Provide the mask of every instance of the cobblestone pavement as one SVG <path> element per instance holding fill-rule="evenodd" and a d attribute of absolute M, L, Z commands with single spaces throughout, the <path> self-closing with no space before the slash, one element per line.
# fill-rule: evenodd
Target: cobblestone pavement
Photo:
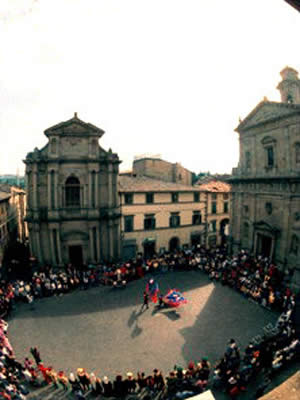
<path fill-rule="evenodd" d="M 150 373 L 156 366 L 166 374 L 177 364 L 185 367 L 189 360 L 198 360 L 203 356 L 207 356 L 213 365 L 223 354 L 229 339 L 234 338 L 242 350 L 254 336 L 263 333 L 261 328 L 276 321 L 277 315 L 249 301 L 233 290 L 218 283 L 212 283 L 202 271 L 162 273 L 156 276 L 161 291 L 165 292 L 170 288 L 176 288 L 185 294 L 189 302 L 177 310 L 165 309 L 159 311 L 152 303 L 147 311 L 140 313 L 143 293 L 148 276 L 140 280 L 129 283 L 126 289 L 118 289 L 102 286 L 84 291 L 77 291 L 63 296 L 38 300 L 33 307 L 26 304 L 18 308 L 10 322 L 9 337 L 16 352 L 17 358 L 21 360 L 29 354 L 29 347 L 35 346 L 39 347 L 44 362 L 58 370 L 62 369 L 69 373 L 79 367 L 83 367 L 101 377 L 108 375 L 111 379 L 118 373 L 124 374 L 128 371 L 137 372 L 138 369 Z"/>

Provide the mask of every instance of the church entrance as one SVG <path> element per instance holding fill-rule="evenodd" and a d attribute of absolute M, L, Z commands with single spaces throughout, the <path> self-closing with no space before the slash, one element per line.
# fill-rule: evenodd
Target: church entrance
<path fill-rule="evenodd" d="M 272 237 L 266 235 L 260 234 L 258 234 L 258 240 L 257 253 L 258 255 L 262 255 L 265 257 L 269 257 L 271 256 L 272 242 Z"/>
<path fill-rule="evenodd" d="M 71 264 L 77 267 L 81 267 L 83 263 L 83 257 L 82 246 L 80 245 L 71 245 L 73 246 L 69 246 L 69 259 Z"/>

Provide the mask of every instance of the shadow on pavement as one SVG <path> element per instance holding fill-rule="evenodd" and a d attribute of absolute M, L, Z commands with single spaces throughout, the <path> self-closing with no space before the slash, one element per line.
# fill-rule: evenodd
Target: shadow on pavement
<path fill-rule="evenodd" d="M 143 301 L 143 294 L 146 284 L 149 279 L 149 275 L 142 279 L 128 283 L 126 289 L 121 291 L 112 291 L 111 287 L 101 286 L 84 291 L 77 290 L 73 292 L 60 297 L 45 298 L 36 300 L 33 311 L 29 308 L 33 307 L 26 304 L 18 304 L 17 309 L 12 316 L 13 319 L 22 318 L 32 318 L 33 314 L 35 318 L 78 315 L 83 314 L 102 312 L 118 308 L 134 306 L 141 306 Z M 155 276 L 161 292 L 165 293 L 171 288 L 175 287 L 184 292 L 204 286 L 211 283 L 207 277 L 199 271 L 193 271 L 185 272 L 181 271 L 179 272 L 171 272 L 160 274 Z M 136 315 L 132 314 L 131 318 L 129 319 L 128 324 L 132 324 Z"/>

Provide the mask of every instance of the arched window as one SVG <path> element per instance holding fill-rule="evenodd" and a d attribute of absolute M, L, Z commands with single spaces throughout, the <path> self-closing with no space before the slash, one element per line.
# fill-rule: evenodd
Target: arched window
<path fill-rule="evenodd" d="M 80 205 L 80 182 L 78 178 L 74 177 L 70 177 L 66 179 L 65 188 L 65 202 L 67 207 L 79 207 Z"/>

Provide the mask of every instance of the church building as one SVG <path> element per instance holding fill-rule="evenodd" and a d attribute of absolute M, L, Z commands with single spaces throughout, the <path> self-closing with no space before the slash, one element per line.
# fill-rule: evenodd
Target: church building
<path fill-rule="evenodd" d="M 120 161 L 117 154 L 113 153 L 110 148 L 107 152 L 99 145 L 99 140 L 105 132 L 94 125 L 81 121 L 75 112 L 74 118 L 49 128 L 44 132 L 48 139 L 48 143 L 40 150 L 36 149 L 27 155 L 25 162 L 28 194 L 27 215 L 31 253 L 41 264 L 62 265 L 69 262 L 75 265 L 117 260 L 120 256 L 120 209 L 118 191 L 118 173 Z"/>
<path fill-rule="evenodd" d="M 242 249 L 246 249 L 257 255 L 261 254 L 269 258 L 279 267 L 287 273 L 293 275 L 292 279 L 294 287 L 300 287 L 300 82 L 297 70 L 287 67 L 281 71 L 282 80 L 277 86 L 281 95 L 281 102 L 275 102 L 265 99 L 235 128 L 239 135 L 240 147 L 240 157 L 238 167 L 233 169 L 232 186 L 232 204 L 231 229 L 232 249 L 234 253 Z"/>

